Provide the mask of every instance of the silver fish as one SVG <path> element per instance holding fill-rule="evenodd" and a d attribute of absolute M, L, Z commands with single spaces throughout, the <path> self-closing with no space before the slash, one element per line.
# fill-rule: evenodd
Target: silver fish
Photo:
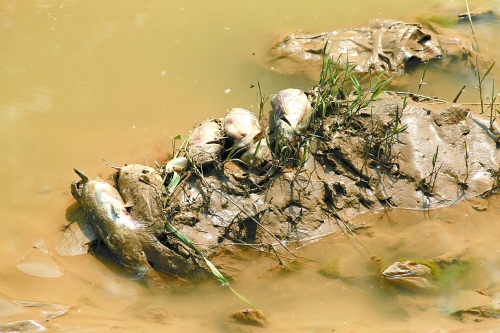
<path fill-rule="evenodd" d="M 272 109 L 271 114 L 271 130 L 276 127 L 281 133 L 281 137 L 291 139 L 296 135 L 304 133 L 307 129 L 311 120 L 312 112 L 311 104 L 304 92 L 298 89 L 286 89 L 277 93 L 271 100 Z"/>
<path fill-rule="evenodd" d="M 98 179 L 90 180 L 83 174 L 75 169 L 82 181 L 72 183 L 72 193 L 75 198 L 82 206 L 90 220 L 92 226 L 98 235 L 122 264 L 155 286 L 162 282 L 154 269 L 179 277 L 187 278 L 192 273 L 193 267 L 191 260 L 185 258 L 160 243 L 156 237 L 155 233 L 161 233 L 160 228 L 154 229 L 151 225 L 161 223 L 164 228 L 163 211 L 156 216 L 150 215 L 155 218 L 154 224 L 150 220 L 138 221 L 128 212 L 126 206 L 119 193 L 114 187 Z M 128 192 L 130 200 L 134 200 L 138 207 L 143 208 L 149 205 L 150 201 L 139 202 L 143 192 L 138 191 L 138 186 L 130 186 L 134 181 L 123 174 L 121 188 Z M 135 214 L 140 218 L 150 219 L 146 211 L 145 215 Z M 123 168 L 127 171 L 134 170 L 138 167 L 130 169 Z M 156 197 L 152 200 L 156 202 L 160 199 Z M 161 210 L 161 206 L 155 208 Z"/>
<path fill-rule="evenodd" d="M 78 170 L 74 169 L 82 181 L 72 183 L 72 193 L 75 198 L 81 205 L 85 211 L 93 228 L 100 238 L 123 265 L 142 277 L 146 277 L 153 274 L 153 270 L 147 259 L 140 241 L 137 232 L 141 230 L 141 226 L 128 212 L 123 201 L 118 192 L 114 187 L 109 184 L 98 179 L 91 180 Z"/>

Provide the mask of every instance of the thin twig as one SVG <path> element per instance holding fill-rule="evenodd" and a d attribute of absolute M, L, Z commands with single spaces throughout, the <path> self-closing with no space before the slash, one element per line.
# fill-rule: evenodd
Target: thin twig
<path fill-rule="evenodd" d="M 355 235 L 351 229 L 348 225 L 348 224 L 340 215 L 334 206 L 332 205 L 331 207 L 333 210 L 336 217 L 341 221 L 352 236 L 371 256 L 372 254 L 359 240 Z"/>
<path fill-rule="evenodd" d="M 426 100 L 430 100 L 442 103 L 447 103 L 448 101 L 432 97 L 418 94 L 411 93 L 405 92 L 395 91 L 391 91 L 399 95 L 407 95 L 410 97 L 416 97 Z"/>
<path fill-rule="evenodd" d="M 475 45 L 474 49 L 477 51 L 479 51 L 478 45 L 474 31 L 471 14 L 469 9 L 468 2 L 469 1 L 465 0 L 465 4 L 466 6 L 468 19 L 471 29 Z"/>
<path fill-rule="evenodd" d="M 466 85 L 464 85 L 453 100 L 453 103 L 456 103 L 460 96 L 462 94 L 466 87 Z"/>
<path fill-rule="evenodd" d="M 117 170 L 121 170 L 122 168 L 121 166 L 117 166 L 107 161 L 103 158 L 102 157 L 102 161 L 108 166 L 112 168 Z"/>
<path fill-rule="evenodd" d="M 459 104 L 466 105 L 480 105 L 483 103 L 475 102 L 463 102 L 465 103 L 461 103 Z M 500 103 L 498 102 L 496 103 L 490 103 L 493 105 L 500 105 Z"/>

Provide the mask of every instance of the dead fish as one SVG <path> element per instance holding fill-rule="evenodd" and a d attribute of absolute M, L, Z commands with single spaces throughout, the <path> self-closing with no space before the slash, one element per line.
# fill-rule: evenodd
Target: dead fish
<path fill-rule="evenodd" d="M 255 115 L 251 112 L 242 108 L 232 108 L 227 111 L 224 120 L 224 130 L 226 135 L 233 140 L 234 144 L 239 148 L 249 148 L 256 140 L 260 139 L 262 132 L 261 126 Z"/>
<path fill-rule="evenodd" d="M 140 240 L 147 258 L 154 269 L 167 273 L 186 278 L 194 268 L 190 260 L 185 258 L 171 249 L 163 245 L 157 238 L 164 233 L 167 219 L 166 215 L 163 209 L 162 194 L 161 188 L 163 180 L 160 174 L 153 168 L 137 164 L 131 164 L 120 168 L 117 175 L 117 182 L 119 191 L 131 216 L 141 225 L 141 230 L 138 234 Z"/>
<path fill-rule="evenodd" d="M 263 164 L 272 160 L 272 154 L 269 148 L 267 139 L 263 138 L 252 145 L 240 158 L 243 162 L 249 165 L 255 166 L 259 166 Z"/>
<path fill-rule="evenodd" d="M 304 133 L 307 129 L 310 123 L 312 114 L 312 107 L 305 93 L 298 89 L 286 89 L 277 93 L 271 100 L 272 109 L 271 114 L 271 130 L 276 127 L 280 133 L 282 138 L 292 139 L 295 135 Z"/>
<path fill-rule="evenodd" d="M 161 192 L 151 191 L 134 180 L 134 176 L 139 175 L 138 170 L 150 170 L 143 166 L 133 165 L 129 167 L 123 167 L 120 171 L 124 171 L 118 178 L 119 190 L 125 189 L 126 197 L 134 201 L 135 213 L 141 220 L 135 219 L 127 210 L 126 206 L 119 193 L 114 187 L 100 180 L 90 180 L 84 175 L 75 169 L 76 173 L 81 177 L 83 182 L 72 183 L 72 192 L 74 197 L 82 206 L 90 218 L 94 230 L 120 262 L 134 272 L 155 284 L 161 283 L 153 269 L 181 278 L 189 278 L 192 272 L 196 269 L 191 260 L 184 257 L 162 244 L 156 237 L 155 233 L 161 234 L 164 230 L 166 218 L 161 207 Z M 160 181 L 156 176 L 152 176 L 149 180 L 154 183 Z M 155 219 L 152 223 L 149 218 Z"/>
<path fill-rule="evenodd" d="M 171 173 L 175 171 L 177 172 L 180 171 L 187 169 L 189 163 L 188 159 L 184 156 L 180 156 L 182 157 L 177 157 L 172 159 L 165 165 L 165 169 L 166 173 Z"/>
<path fill-rule="evenodd" d="M 214 119 L 207 119 L 199 126 L 194 129 L 190 136 L 187 151 L 189 157 L 195 164 L 200 165 L 210 163 L 218 160 L 223 150 L 223 139 L 224 135 L 221 128 L 219 121 Z"/>
<path fill-rule="evenodd" d="M 119 168 L 116 176 L 118 189 L 127 209 L 130 214 L 141 226 L 144 231 L 150 235 L 157 237 L 165 231 L 165 226 L 166 216 L 163 210 L 162 193 L 163 180 L 161 175 L 154 169 L 150 167 L 137 164 L 131 164 Z"/>
<path fill-rule="evenodd" d="M 85 211 L 93 228 L 100 238 L 123 265 L 140 276 L 145 278 L 154 277 L 153 270 L 148 261 L 145 254 L 137 233 L 141 230 L 141 226 L 128 212 L 123 201 L 118 192 L 114 187 L 109 184 L 98 179 L 92 180 L 76 169 L 73 169 L 81 179 L 72 183 L 71 190 L 74 197 L 81 205 Z"/>

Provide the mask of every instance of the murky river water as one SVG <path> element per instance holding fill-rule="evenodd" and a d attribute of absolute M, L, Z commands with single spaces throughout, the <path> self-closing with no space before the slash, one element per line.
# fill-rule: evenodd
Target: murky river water
<path fill-rule="evenodd" d="M 97 2 L 45 0 L 27 1 L 2 0 L 0 4 L 0 190 L 0 323 L 32 319 L 46 326 L 49 331 L 84 332 L 122 331 L 160 332 L 224 332 L 223 319 L 228 311 L 246 307 L 231 292 L 215 283 L 187 293 L 152 295 L 138 283 L 119 276 L 121 271 L 104 265 L 89 255 L 70 257 L 59 256 L 54 249 L 60 242 L 67 211 L 75 209 L 68 185 L 75 177 L 72 168 L 77 167 L 89 175 L 107 175 L 111 172 L 101 161 L 101 157 L 116 164 L 165 161 L 171 152 L 171 137 L 187 134 L 194 124 L 210 116 L 221 117 L 230 106 L 257 110 L 257 80 L 267 95 L 287 87 L 308 88 L 313 84 L 310 79 L 296 75 L 283 75 L 258 61 L 279 35 L 301 29 L 318 32 L 356 25 L 372 18 L 406 18 L 438 1 L 232 1 L 105 1 Z M 423 298 L 410 294 L 397 295 L 386 292 L 375 275 L 378 270 L 355 242 L 340 234 L 330 236 L 304 249 L 302 254 L 317 261 L 289 274 L 273 274 L 265 271 L 277 262 L 249 253 L 234 287 L 267 314 L 271 324 L 267 330 L 278 332 L 393 332 L 465 332 L 494 330 L 500 322 L 464 323 L 443 315 L 454 290 Z M 473 260 L 469 273 L 456 283 L 455 289 L 500 288 L 499 235 L 500 200 L 492 197 L 487 211 L 478 212 L 467 202 L 428 213 L 399 211 L 361 216 L 358 220 L 377 227 L 359 237 L 370 250 L 388 264 L 401 257 L 433 257 L 455 251 L 467 251 Z M 460 101 L 478 101 L 473 74 L 429 71 L 422 93 L 452 99 L 463 85 L 468 86 Z M 480 50 L 494 59 L 500 58 L 495 46 L 499 36 L 498 22 L 474 25 Z M 40 307 L 24 308 L 10 306 L 12 299 L 54 303 L 71 307 L 68 313 L 54 319 L 45 318 Z M 330 279 L 319 274 L 317 268 L 328 262 L 337 262 L 351 279 Z M 407 80 L 410 89 L 415 90 L 419 77 L 418 73 Z M 481 1 L 469 1 L 471 7 L 488 5 Z M 463 1 L 447 1 L 453 5 L 464 7 Z M 500 14 L 500 7 L 496 1 L 491 4 Z M 492 74 L 498 77 L 498 67 Z"/>

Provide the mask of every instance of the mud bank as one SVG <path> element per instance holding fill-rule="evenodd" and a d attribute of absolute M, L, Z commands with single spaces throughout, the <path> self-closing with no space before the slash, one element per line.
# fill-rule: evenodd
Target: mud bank
<path fill-rule="evenodd" d="M 455 71 L 459 70 L 465 73 L 472 68 L 479 68 L 483 73 L 494 61 L 477 51 L 477 46 L 471 37 L 466 36 L 460 26 L 468 26 L 468 13 L 460 12 L 461 6 L 456 6 L 453 11 L 450 5 L 435 5 L 420 14 L 408 18 L 409 22 L 375 19 L 358 26 L 323 32 L 311 32 L 300 30 L 286 36 L 279 37 L 268 54 L 260 59 L 263 64 L 270 64 L 283 74 L 305 74 L 315 80 L 321 71 L 323 56 L 326 55 L 340 62 L 342 67 L 356 66 L 354 71 L 365 74 L 375 72 L 395 76 L 414 71 L 421 63 L 433 60 L 438 63 L 440 68 Z M 469 13 L 472 20 L 494 24 L 498 19 L 493 11 L 481 7 Z"/>
<path fill-rule="evenodd" d="M 258 256 L 268 257 L 274 263 L 271 267 L 255 266 L 261 278 L 283 277 L 303 270 L 304 265 L 317 266 L 316 274 L 355 286 L 369 280 L 405 306 L 395 312 L 398 317 L 417 317 L 421 308 L 436 303 L 448 304 L 445 312 L 425 312 L 475 322 L 498 316 L 497 284 L 477 284 L 476 290 L 466 284 L 464 276 L 474 266 L 477 251 L 451 242 L 444 226 L 439 226 L 445 247 L 432 244 L 432 250 L 418 249 L 415 243 L 425 239 L 425 226 L 416 223 L 401 234 L 394 234 L 383 222 L 376 227 L 366 216 L 391 219 L 392 214 L 408 215 L 408 210 L 424 211 L 452 205 L 466 198 L 477 212 L 488 209 L 489 202 L 481 198 L 496 193 L 498 185 L 499 153 L 497 148 L 496 123 L 485 116 L 472 114 L 465 106 L 458 104 L 427 104 L 403 98 L 388 92 L 384 98 L 371 100 L 351 110 L 352 102 L 335 98 L 323 111 L 316 107 L 323 95 L 320 86 L 306 93 L 315 113 L 307 132 L 295 133 L 292 140 L 280 141 L 273 126 L 265 127 L 268 116 L 261 119 L 272 157 L 250 164 L 242 161 L 242 156 L 250 151 L 249 145 L 235 152 L 230 137 L 219 138 L 220 153 L 193 163 L 188 149 L 179 149 L 186 154 L 187 165 L 168 163 L 155 169 L 137 165 L 118 167 L 113 179 L 131 214 L 144 227 L 138 234 L 148 262 L 145 266 L 160 272 L 152 280 L 149 275 L 142 276 L 151 289 L 177 291 L 192 287 L 185 279 L 196 282 L 213 280 L 201 257 L 209 258 L 231 283 L 239 281 L 243 261 Z M 281 327 L 264 317 L 250 323 L 245 315 L 249 310 L 228 312 L 222 325 L 234 331 L 260 331 L 265 327 Z M 352 247 L 357 240 L 358 251 L 338 257 L 324 254 L 318 257 L 313 242 Z M 412 258 L 425 258 L 424 263 L 442 267 L 439 274 L 426 267 L 422 276 L 414 276 L 403 267 L 425 267 L 409 260 L 394 263 L 399 253 Z M 85 218 L 77 212 L 74 218 L 89 237 L 78 240 L 81 244 L 99 238 L 88 231 Z M 112 260 L 102 246 L 93 246 L 93 253 L 104 262 Z M 71 249 L 77 241 L 69 235 L 65 247 L 60 246 L 58 251 Z M 194 250 L 180 241 L 177 232 L 194 244 L 198 250 Z M 464 284 L 465 292 L 455 292 L 454 283 Z M 343 240 L 330 240 L 342 234 L 348 236 Z M 213 152 L 215 142 L 210 141 L 208 148 Z M 160 219 L 167 222 L 164 227 L 158 227 Z M 130 267 L 133 273 L 145 267 Z M 121 263 L 128 263 L 115 253 Z M 276 310 L 268 309 L 272 317 Z M 350 110 L 353 117 L 345 117 Z"/>
<path fill-rule="evenodd" d="M 464 198 L 485 197 L 495 192 L 498 186 L 499 152 L 497 148 L 497 125 L 487 117 L 472 114 L 465 106 L 458 104 L 426 104 L 387 93 L 384 98 L 356 104 L 345 100 L 335 99 L 322 111 L 316 108 L 321 97 L 321 88 L 317 87 L 306 94 L 316 112 L 307 132 L 293 134 L 293 139 L 281 140 L 276 131 L 265 126 L 266 147 L 272 151 L 272 156 L 251 164 L 242 161 L 242 156 L 252 151 L 249 145 L 235 151 L 231 138 L 218 138 L 218 155 L 208 154 L 211 158 L 193 161 L 189 156 L 189 149 L 180 149 L 185 154 L 183 167 L 175 168 L 170 163 L 156 170 L 136 165 L 121 167 L 115 176 L 117 189 L 127 203 L 122 204 L 143 227 L 142 248 L 155 255 L 148 256 L 149 263 L 157 270 L 189 279 L 203 265 L 198 252 L 180 242 L 173 230 L 180 232 L 207 257 L 229 256 L 243 250 L 271 251 L 279 256 L 340 230 L 354 232 L 364 226 L 348 223 L 351 219 L 366 212 L 399 208 L 425 210 L 453 204 Z M 84 215 L 74 218 L 89 236 L 75 239 L 75 231 L 70 228 L 64 243 L 59 249 L 61 254 L 81 253 L 87 243 L 99 237 L 89 232 Z M 133 254 L 114 253 L 123 264 Z M 201 145 L 199 149 L 215 149 L 211 140 L 208 146 Z M 174 228 L 158 227 L 159 220 Z M 132 267 L 133 272 L 151 268 L 145 267 Z M 169 268 L 168 262 L 184 262 Z M 267 117 L 263 117 L 260 122 L 265 124 Z M 179 267 L 186 267 L 186 271 L 179 271 Z M 149 227 L 155 220 L 156 228 Z"/>
<path fill-rule="evenodd" d="M 217 255 L 243 247 L 263 248 L 270 245 L 283 252 L 283 246 L 299 247 L 345 227 L 348 220 L 361 213 L 382 209 L 402 208 L 411 209 L 428 209 L 456 203 L 459 199 L 490 195 L 498 186 L 499 155 L 495 133 L 489 130 L 489 121 L 477 115 L 472 115 L 466 107 L 458 104 L 427 104 L 412 102 L 403 107 L 403 99 L 393 96 L 373 103 L 359 111 L 348 130 L 343 131 L 331 130 L 339 120 L 335 114 L 316 118 L 311 127 L 315 135 L 303 139 L 308 152 L 307 157 L 295 167 L 282 167 L 272 163 L 267 169 L 247 167 L 236 158 L 203 169 L 201 173 L 193 174 L 169 198 L 168 219 L 178 230 L 205 251 Z M 395 127 L 405 130 L 393 135 Z M 354 229 L 362 226 L 349 226 Z"/>

